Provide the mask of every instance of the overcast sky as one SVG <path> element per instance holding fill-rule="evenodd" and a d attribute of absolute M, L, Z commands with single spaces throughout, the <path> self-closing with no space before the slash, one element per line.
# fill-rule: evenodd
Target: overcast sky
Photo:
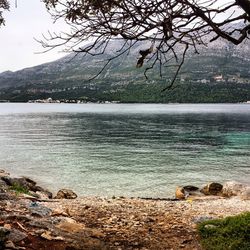
<path fill-rule="evenodd" d="M 39 39 L 40 38 L 50 30 L 59 30 L 64 28 L 63 24 L 54 25 L 49 15 L 46 11 L 44 4 L 39 1 L 41 0 L 18 0 L 18 8 L 15 8 L 15 0 L 11 0 L 11 8 L 10 12 L 5 12 L 4 16 L 6 19 L 6 26 L 0 27 L 0 72 L 11 70 L 13 71 L 51 61 L 59 58 L 65 55 L 65 54 L 56 51 L 52 51 L 42 54 L 36 54 L 36 52 L 43 51 L 43 49 L 39 43 L 34 40 L 34 37 Z"/>

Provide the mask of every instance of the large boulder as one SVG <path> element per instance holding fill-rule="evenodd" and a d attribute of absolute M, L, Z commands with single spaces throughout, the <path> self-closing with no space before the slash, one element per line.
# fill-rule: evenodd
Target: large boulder
<path fill-rule="evenodd" d="M 221 183 L 212 182 L 210 183 L 205 186 L 200 190 L 201 192 L 202 193 L 206 195 L 220 195 L 222 193 L 223 185 L 219 184 Z"/>
<path fill-rule="evenodd" d="M 5 183 L 9 186 L 21 187 L 26 189 L 28 190 L 35 191 L 39 191 L 34 189 L 37 189 L 35 188 L 36 186 L 36 182 L 35 182 L 29 178 L 24 177 L 18 178 L 12 178 L 8 176 L 4 176 L 3 178 L 2 176 L 2 180 L 6 182 Z"/>
<path fill-rule="evenodd" d="M 233 181 L 228 181 L 230 182 L 227 182 L 223 184 L 222 195 L 226 197 L 236 196 L 240 196 L 243 193 L 247 186 L 241 183 Z"/>
<path fill-rule="evenodd" d="M 60 190 L 59 190 L 57 194 L 54 198 L 57 199 L 73 199 L 77 198 L 77 194 L 72 191 L 73 190 L 67 189 L 62 189 Z"/>
<path fill-rule="evenodd" d="M 188 194 L 186 193 L 183 187 L 179 187 L 179 185 L 176 189 L 175 194 L 176 199 L 180 199 L 181 200 L 185 199 Z"/>
<path fill-rule="evenodd" d="M 47 199 L 53 198 L 52 197 L 52 193 L 49 191 L 41 187 L 36 185 L 36 182 L 31 179 L 27 177 L 16 178 L 12 178 L 8 176 L 3 176 L 1 179 L 7 186 L 13 188 L 14 190 L 17 189 L 19 190 L 20 189 L 24 191 L 30 192 L 30 194 L 38 198 Z M 0 183 L 1 185 L 1 181 Z"/>

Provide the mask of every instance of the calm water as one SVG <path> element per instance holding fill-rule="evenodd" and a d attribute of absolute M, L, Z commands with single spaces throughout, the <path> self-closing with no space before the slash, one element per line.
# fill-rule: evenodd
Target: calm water
<path fill-rule="evenodd" d="M 185 105 L 136 104 L 10 104 L 0 104 L 0 168 L 5 169 L 18 176 L 24 175 L 32 177 L 40 183 L 55 191 L 61 187 L 71 188 L 81 195 L 95 195 L 110 196 L 115 195 L 157 197 L 172 197 L 177 185 L 193 184 L 198 185 L 211 181 L 218 181 L 235 180 L 245 182 L 250 182 L 250 105 L 246 104 L 200 105 L 193 104 Z"/>

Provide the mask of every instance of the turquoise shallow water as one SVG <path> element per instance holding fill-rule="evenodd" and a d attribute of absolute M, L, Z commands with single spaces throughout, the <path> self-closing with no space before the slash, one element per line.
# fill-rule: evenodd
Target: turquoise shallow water
<path fill-rule="evenodd" d="M 223 182 L 229 180 L 235 180 L 250 183 L 250 104 L 174 104 L 170 105 L 160 104 L 44 104 L 0 104 L 0 167 L 5 169 L 18 176 L 23 175 L 31 177 L 54 191 L 62 187 L 71 188 L 81 195 L 95 195 L 110 196 L 114 195 L 156 197 L 173 197 L 175 186 L 180 185 L 190 184 L 199 185 L 211 181 Z"/>

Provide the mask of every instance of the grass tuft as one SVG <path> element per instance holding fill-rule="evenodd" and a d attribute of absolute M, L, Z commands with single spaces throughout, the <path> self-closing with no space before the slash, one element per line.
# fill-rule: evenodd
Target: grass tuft
<path fill-rule="evenodd" d="M 22 194 L 20 193 L 29 194 L 29 190 L 25 187 L 24 187 L 19 184 L 15 183 L 9 188 L 12 190 L 16 192 L 16 194 Z"/>
<path fill-rule="evenodd" d="M 206 250 L 250 250 L 250 212 L 247 212 L 236 216 L 228 217 L 224 219 L 212 220 L 204 222 L 198 225 L 198 230 L 201 240 L 202 247 Z"/>

